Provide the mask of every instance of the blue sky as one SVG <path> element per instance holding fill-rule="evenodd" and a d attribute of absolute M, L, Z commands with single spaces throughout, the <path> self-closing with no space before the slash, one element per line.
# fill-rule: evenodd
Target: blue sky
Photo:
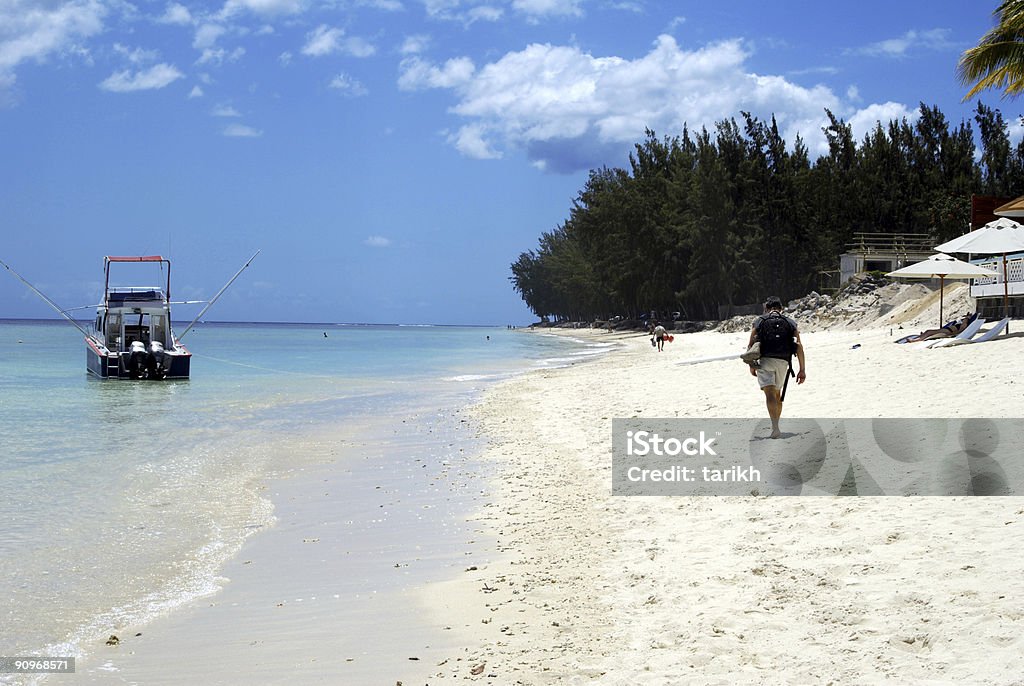
<path fill-rule="evenodd" d="M 774 112 L 790 143 L 799 131 L 814 155 L 822 150 L 824 107 L 847 119 L 859 138 L 879 119 L 913 117 L 920 102 L 937 105 L 954 122 L 972 115 L 953 74 L 959 55 L 990 28 L 995 1 L 800 3 L 593 0 L 229 0 L 213 3 L 111 0 L 0 0 L 0 257 L 64 307 L 94 304 L 102 287 L 102 255 L 162 254 L 173 259 L 175 298 L 210 298 L 257 248 L 263 253 L 208 315 L 225 320 L 525 325 L 534 319 L 508 285 L 509 263 L 564 220 L 591 167 L 622 166 L 647 127 L 669 136 L 748 111 L 767 119 Z M 0 317 L 50 317 L 52 311 L 13 278 L 0 278 Z M 1019 106 L 990 93 L 983 97 L 1017 126 Z M 179 307 L 179 320 L 196 313 Z"/>

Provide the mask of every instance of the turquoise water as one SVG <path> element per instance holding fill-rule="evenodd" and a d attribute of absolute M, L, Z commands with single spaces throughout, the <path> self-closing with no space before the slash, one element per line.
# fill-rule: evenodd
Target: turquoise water
<path fill-rule="evenodd" d="M 487 384 L 532 368 L 563 365 L 600 353 L 603 347 L 566 339 L 495 328 L 250 324 L 206 324 L 191 332 L 185 342 L 194 355 L 190 381 L 98 381 L 86 375 L 84 345 L 78 332 L 63 322 L 0 321 L 0 522 L 0 596 L 9 600 L 0 611 L 0 655 L 87 655 L 87 649 L 114 626 L 136 625 L 219 589 L 218 569 L 240 548 L 246 537 L 274 523 L 274 510 L 263 489 L 267 478 L 326 458 L 315 446 L 320 435 L 345 435 L 376 446 L 377 459 L 399 459 L 408 452 L 387 456 L 398 423 L 415 422 L 416 441 L 453 440 L 451 432 L 430 426 L 471 401 Z"/>

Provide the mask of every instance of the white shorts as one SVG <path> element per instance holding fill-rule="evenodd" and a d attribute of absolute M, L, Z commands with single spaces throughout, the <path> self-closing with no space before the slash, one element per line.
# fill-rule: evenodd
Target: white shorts
<path fill-rule="evenodd" d="M 760 388 L 764 388 L 770 386 L 776 386 L 781 392 L 789 366 L 789 361 L 770 357 L 762 357 L 759 362 L 759 366 L 757 370 L 757 377 Z"/>

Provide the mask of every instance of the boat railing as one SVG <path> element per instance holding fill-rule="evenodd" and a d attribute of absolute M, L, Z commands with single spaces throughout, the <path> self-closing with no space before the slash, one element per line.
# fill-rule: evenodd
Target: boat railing
<path fill-rule="evenodd" d="M 106 299 L 110 303 L 114 304 L 126 302 L 132 302 L 153 301 L 162 302 L 166 300 L 165 293 L 158 287 L 118 287 L 108 290 Z"/>

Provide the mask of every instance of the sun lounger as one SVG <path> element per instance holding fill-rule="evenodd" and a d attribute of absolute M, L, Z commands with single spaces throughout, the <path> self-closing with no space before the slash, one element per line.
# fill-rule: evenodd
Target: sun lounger
<path fill-rule="evenodd" d="M 912 347 L 920 348 L 930 347 L 930 342 L 940 339 L 950 338 L 959 334 L 977 321 L 978 317 L 976 312 L 959 319 L 955 319 L 936 329 L 927 330 L 915 335 L 905 336 L 895 342 L 900 344 L 915 343 L 920 344 Z M 927 341 L 929 345 L 924 345 Z"/>
<path fill-rule="evenodd" d="M 994 327 L 979 336 L 968 341 L 970 343 L 984 342 L 992 339 L 999 335 L 1005 329 L 1009 322 L 1009 318 L 1004 318 L 997 323 Z"/>
<path fill-rule="evenodd" d="M 959 334 L 953 338 L 940 339 L 939 341 L 930 342 L 927 347 L 937 348 L 960 344 L 957 342 L 963 342 L 968 341 L 977 334 L 986 321 L 986 319 L 978 317 L 965 329 Z"/>
<path fill-rule="evenodd" d="M 939 341 L 932 347 L 939 347 L 937 343 L 943 343 L 947 346 L 983 342 L 991 340 L 1001 334 L 1008 324 L 1010 318 L 1004 318 L 998 322 L 989 330 L 976 337 L 960 339 L 950 339 L 943 341 Z"/>

